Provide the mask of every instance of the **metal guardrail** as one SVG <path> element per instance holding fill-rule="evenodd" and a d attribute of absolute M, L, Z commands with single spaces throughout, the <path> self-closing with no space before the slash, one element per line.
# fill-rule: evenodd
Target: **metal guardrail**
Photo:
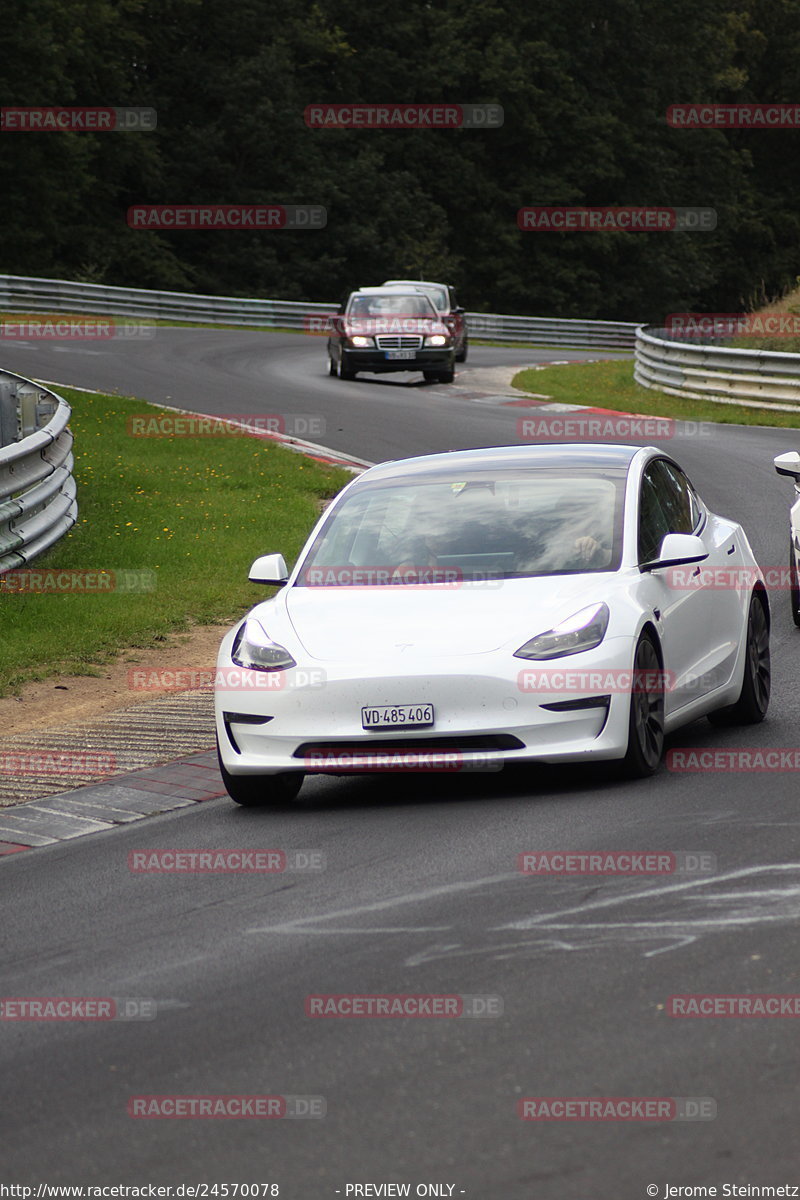
<path fill-rule="evenodd" d="M 73 438 L 68 426 L 71 410 L 65 400 L 45 387 L 21 376 L 0 370 L 0 573 L 26 565 L 51 546 L 72 527 L 77 517 L 76 485 L 73 476 Z"/>
<path fill-rule="evenodd" d="M 466 313 L 467 327 L 470 337 L 513 343 L 526 343 L 584 348 L 607 348 L 627 350 L 634 348 L 637 323 L 532 317 L 520 317 L 500 314 Z"/>
<path fill-rule="evenodd" d="M 335 313 L 338 306 L 333 304 L 231 298 L 175 292 L 115 287 L 58 280 L 0 275 L 0 310 L 36 313 L 72 313 L 224 324 L 251 325 L 298 328 L 307 327 L 309 318 Z"/>
<path fill-rule="evenodd" d="M 641 386 L 688 398 L 734 403 L 763 403 L 789 407 L 800 406 L 800 354 L 737 348 L 713 344 L 694 345 L 672 336 L 664 328 L 643 326 L 636 331 L 634 378 Z"/>
<path fill-rule="evenodd" d="M 326 317 L 338 311 L 337 304 L 219 297 L 186 293 L 115 287 L 58 280 L 0 275 L 0 311 L 23 311 L 31 313 L 73 313 L 147 319 L 158 319 L 297 329 L 319 334 L 324 333 Z M 496 341 L 595 348 L 633 349 L 637 323 L 511 316 L 499 314 L 466 313 L 469 335 Z"/>

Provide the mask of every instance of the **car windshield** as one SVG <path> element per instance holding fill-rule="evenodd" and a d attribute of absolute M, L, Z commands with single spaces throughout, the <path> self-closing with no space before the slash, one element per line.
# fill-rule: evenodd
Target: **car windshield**
<path fill-rule="evenodd" d="M 383 295 L 354 296 L 348 310 L 349 317 L 398 317 L 433 318 L 437 316 L 436 311 L 427 296 L 421 293 L 387 293 Z"/>
<path fill-rule="evenodd" d="M 438 310 L 443 311 L 449 309 L 449 301 L 446 293 L 444 289 L 426 287 L 424 290 L 426 295 L 428 295 L 434 305 Z"/>
<path fill-rule="evenodd" d="M 379 585 L 397 583 L 435 583 L 617 570 L 621 559 L 625 472 L 540 470 L 487 477 L 472 475 L 460 480 L 442 479 L 357 487 L 332 513 L 306 556 L 295 584 L 301 586 Z"/>
<path fill-rule="evenodd" d="M 436 308 L 440 311 L 447 311 L 450 307 L 450 300 L 446 288 L 435 285 L 422 282 L 406 281 L 399 281 L 396 283 L 392 282 L 382 285 L 386 287 L 410 287 L 425 294 L 429 297 Z"/>

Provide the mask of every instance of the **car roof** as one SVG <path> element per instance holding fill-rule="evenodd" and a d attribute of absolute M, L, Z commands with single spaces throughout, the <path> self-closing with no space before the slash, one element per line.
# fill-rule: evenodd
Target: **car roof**
<path fill-rule="evenodd" d="M 425 288 L 434 288 L 447 290 L 451 285 L 429 281 L 413 280 L 390 280 L 384 282 L 383 287 L 394 286 L 409 286 Z"/>
<path fill-rule="evenodd" d="M 534 468 L 559 468 L 608 470 L 626 472 L 633 458 L 644 449 L 659 454 L 656 448 L 617 444 L 568 443 L 522 446 L 518 445 L 441 453 L 387 462 L 368 469 L 352 486 L 357 486 L 362 482 L 377 482 L 406 477 L 443 476 L 454 476 L 473 471 L 489 471 L 522 470 Z"/>
<path fill-rule="evenodd" d="M 351 293 L 349 298 L 355 296 L 359 296 L 376 294 L 380 295 L 385 293 L 389 289 L 383 286 L 378 286 L 374 287 L 361 287 L 356 291 Z M 408 285 L 405 294 L 411 295 L 415 294 L 415 289 L 410 285 Z M 396 289 L 390 289 L 395 291 Z"/>

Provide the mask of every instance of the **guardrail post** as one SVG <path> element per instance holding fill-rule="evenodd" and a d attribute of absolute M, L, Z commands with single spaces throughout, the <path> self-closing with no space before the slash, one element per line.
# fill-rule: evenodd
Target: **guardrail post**
<path fill-rule="evenodd" d="M 20 437 L 26 437 L 37 431 L 52 413 L 53 409 L 53 403 L 47 401 L 46 393 L 21 385 L 17 391 L 17 400 L 19 411 Z"/>
<path fill-rule="evenodd" d="M 7 446 L 17 441 L 20 435 L 17 411 L 16 388 L 13 382 L 0 379 L 0 448 Z"/>

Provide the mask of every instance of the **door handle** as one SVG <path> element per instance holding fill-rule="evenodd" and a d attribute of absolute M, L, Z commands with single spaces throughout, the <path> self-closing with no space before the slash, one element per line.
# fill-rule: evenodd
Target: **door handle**
<path fill-rule="evenodd" d="M 735 543 L 732 543 L 730 547 L 727 551 L 727 554 L 730 555 L 734 553 L 735 551 Z"/>

